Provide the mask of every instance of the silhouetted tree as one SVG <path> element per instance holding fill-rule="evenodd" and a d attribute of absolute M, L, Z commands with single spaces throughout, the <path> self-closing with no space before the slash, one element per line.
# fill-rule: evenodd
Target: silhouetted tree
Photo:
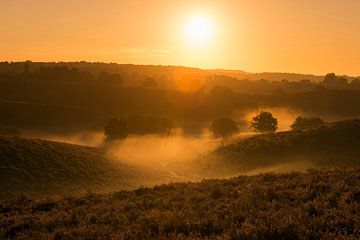
<path fill-rule="evenodd" d="M 126 120 L 124 119 L 111 118 L 104 128 L 104 135 L 107 136 L 107 140 L 125 139 L 127 137 L 128 133 L 128 124 Z"/>
<path fill-rule="evenodd" d="M 348 84 L 348 79 L 342 76 L 339 77 L 337 76 L 333 73 L 329 73 L 324 77 L 323 84 L 330 87 L 339 88 L 346 88 Z"/>
<path fill-rule="evenodd" d="M 355 88 L 360 88 L 360 78 L 358 78 L 354 79 L 351 83 L 351 86 Z"/>
<path fill-rule="evenodd" d="M 324 78 L 323 82 L 327 84 L 335 84 L 337 81 L 337 76 L 333 73 L 328 73 Z"/>
<path fill-rule="evenodd" d="M 233 135 L 239 131 L 239 130 L 236 123 L 233 119 L 229 118 L 225 117 L 227 118 L 222 118 L 214 120 L 211 125 L 210 128 L 211 132 L 212 131 L 215 136 L 228 137 L 232 136 Z"/>
<path fill-rule="evenodd" d="M 273 117 L 272 113 L 265 111 L 261 111 L 257 116 L 253 117 L 252 121 L 251 122 L 251 127 L 255 130 L 261 132 L 275 132 L 277 129 L 278 121 L 277 119 Z"/>
<path fill-rule="evenodd" d="M 318 117 L 307 118 L 305 117 L 297 117 L 294 122 L 291 126 L 292 130 L 301 130 L 309 128 L 319 127 L 325 124 L 325 121 Z"/>

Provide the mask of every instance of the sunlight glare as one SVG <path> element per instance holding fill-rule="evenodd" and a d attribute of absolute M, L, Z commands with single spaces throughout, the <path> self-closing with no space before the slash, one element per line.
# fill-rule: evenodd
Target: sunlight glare
<path fill-rule="evenodd" d="M 184 27 L 184 31 L 186 39 L 192 44 L 204 44 L 210 41 L 213 36 L 214 32 L 214 25 L 212 21 L 206 16 L 200 15 L 196 16 L 194 16 L 187 20 Z"/>

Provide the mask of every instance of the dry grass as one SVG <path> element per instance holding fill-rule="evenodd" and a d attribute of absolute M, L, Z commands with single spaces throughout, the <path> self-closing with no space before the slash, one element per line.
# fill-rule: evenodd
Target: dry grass
<path fill-rule="evenodd" d="M 360 239 L 360 165 L 355 168 L 347 168 L 327 170 L 310 170 L 306 173 L 264 174 L 249 177 L 243 176 L 228 180 L 207 180 L 200 183 L 176 183 L 148 188 L 141 188 L 134 191 L 124 191 L 103 195 L 87 194 L 81 197 L 34 199 L 24 197 L 9 201 L 2 201 L 0 205 L 0 238 L 7 239 Z"/>
<path fill-rule="evenodd" d="M 336 167 L 360 163 L 360 119 L 352 119 L 332 123 L 318 128 L 309 129 L 302 131 L 290 131 L 257 135 L 244 139 L 240 139 L 231 144 L 222 146 L 209 154 L 198 158 L 201 168 L 198 172 L 204 176 L 213 176 L 218 177 L 235 175 L 241 172 L 244 173 L 258 169 L 270 168 L 279 165 L 287 165 L 294 164 L 294 166 L 306 163 L 313 167 Z"/>

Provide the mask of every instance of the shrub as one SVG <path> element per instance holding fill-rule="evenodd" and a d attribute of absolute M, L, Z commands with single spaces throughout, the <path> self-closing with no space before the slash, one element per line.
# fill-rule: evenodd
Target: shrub
<path fill-rule="evenodd" d="M 319 127 L 324 125 L 325 123 L 325 121 L 318 117 L 310 117 L 312 118 L 300 117 L 301 116 L 297 117 L 291 126 L 292 130 L 301 130 L 311 128 Z"/>
<path fill-rule="evenodd" d="M 214 120 L 211 125 L 210 128 L 213 133 L 215 136 L 228 137 L 233 135 L 239 131 L 239 130 L 236 123 L 233 119 L 229 118 L 219 118 L 221 119 Z"/>
<path fill-rule="evenodd" d="M 128 125 L 126 120 L 125 119 L 121 119 L 113 118 L 109 120 L 104 129 L 105 131 L 104 133 L 108 140 L 111 139 L 123 139 L 127 137 L 128 131 Z"/>

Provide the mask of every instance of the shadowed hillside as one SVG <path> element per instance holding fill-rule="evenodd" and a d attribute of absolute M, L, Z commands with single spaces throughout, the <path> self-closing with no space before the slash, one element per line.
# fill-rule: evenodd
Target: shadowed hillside
<path fill-rule="evenodd" d="M 360 119 L 354 119 L 331 123 L 319 128 L 308 129 L 301 131 L 290 131 L 258 135 L 244 139 L 240 139 L 229 145 L 222 146 L 209 154 L 200 158 L 201 169 L 200 174 L 219 176 L 226 176 L 257 170 L 265 170 L 268 168 L 287 165 L 288 167 L 294 165 L 293 169 L 296 169 L 298 164 L 305 165 L 305 168 L 312 167 L 341 166 L 360 162 Z"/>
<path fill-rule="evenodd" d="M 249 177 L 243 176 L 228 180 L 207 180 L 200 183 L 176 183 L 148 188 L 142 188 L 129 192 L 119 192 L 103 195 L 88 194 L 82 197 L 70 197 L 58 199 L 38 199 L 20 198 L 16 200 L 0 202 L 0 238 L 7 239 L 250 239 L 358 239 L 360 231 L 360 217 L 358 213 L 360 201 L 360 190 L 358 184 L 360 176 L 359 166 L 351 169 L 311 170 L 306 173 L 264 174 Z"/>
<path fill-rule="evenodd" d="M 56 142 L 34 139 L 25 139 L 14 137 L 0 137 L 0 198 L 10 197 L 14 195 L 24 194 L 45 195 L 57 194 L 66 195 L 88 190 L 95 191 L 106 191 L 118 189 L 131 189 L 146 183 L 150 185 L 159 182 L 174 180 L 173 176 L 160 170 L 146 170 L 140 167 L 131 166 L 106 157 L 102 151 L 96 148 L 87 147 Z"/>

